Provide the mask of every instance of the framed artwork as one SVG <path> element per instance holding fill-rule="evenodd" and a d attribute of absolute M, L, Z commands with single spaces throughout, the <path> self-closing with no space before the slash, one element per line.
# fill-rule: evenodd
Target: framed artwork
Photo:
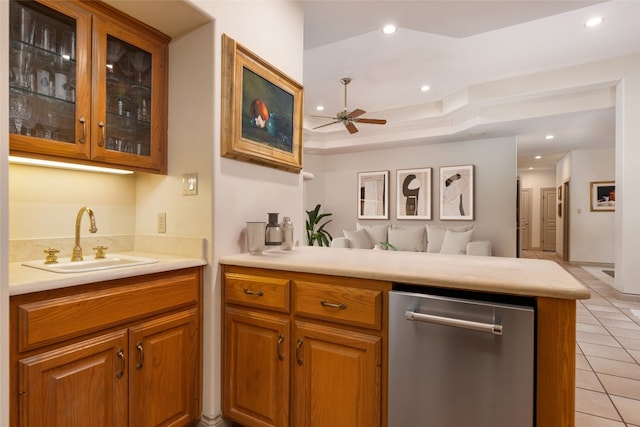
<path fill-rule="evenodd" d="M 431 192 L 432 168 L 422 168 L 420 169 L 408 169 L 396 171 L 396 219 L 410 219 L 431 220 Z"/>
<path fill-rule="evenodd" d="M 379 171 L 377 172 L 364 172 L 358 173 L 358 219 L 388 219 L 388 191 L 389 171 Z"/>
<path fill-rule="evenodd" d="M 590 183 L 590 192 L 591 208 L 590 210 L 595 212 L 600 211 L 602 212 L 615 210 L 615 181 L 597 181 Z"/>
<path fill-rule="evenodd" d="M 222 99 L 221 132 L 221 156 L 256 163 L 296 173 L 302 169 L 302 86 L 226 35 L 222 35 Z"/>
<path fill-rule="evenodd" d="M 439 185 L 440 197 L 440 220 L 474 220 L 474 165 L 463 165 L 461 166 L 454 166 L 440 167 L 440 181 Z"/>

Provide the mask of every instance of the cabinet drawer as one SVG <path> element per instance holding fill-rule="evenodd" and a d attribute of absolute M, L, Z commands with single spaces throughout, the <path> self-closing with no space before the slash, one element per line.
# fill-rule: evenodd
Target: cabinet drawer
<path fill-rule="evenodd" d="M 225 273 L 225 302 L 265 308 L 288 313 L 290 308 L 289 303 L 289 297 L 290 293 L 289 280 L 285 279 L 234 273 Z"/>
<path fill-rule="evenodd" d="M 294 307 L 296 314 L 304 315 L 336 322 L 377 329 L 381 329 L 382 295 L 381 290 L 375 290 L 305 281 L 295 281 Z"/>
<path fill-rule="evenodd" d="M 78 293 L 78 294 L 18 305 L 18 340 L 20 352 L 58 341 L 87 334 L 130 321 L 186 306 L 196 305 L 199 300 L 199 272 L 177 274 L 172 276 L 98 290 Z"/>

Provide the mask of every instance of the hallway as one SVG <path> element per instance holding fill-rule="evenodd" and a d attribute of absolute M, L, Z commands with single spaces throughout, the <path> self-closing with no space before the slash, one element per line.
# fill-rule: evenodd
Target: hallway
<path fill-rule="evenodd" d="M 640 427 L 640 296 L 624 300 L 617 298 L 612 287 L 580 266 L 563 262 L 554 252 L 524 251 L 521 257 L 547 259 L 557 262 L 583 284 L 590 289 L 592 294 L 590 300 L 579 300 L 577 304 L 576 383 L 576 427 Z"/>

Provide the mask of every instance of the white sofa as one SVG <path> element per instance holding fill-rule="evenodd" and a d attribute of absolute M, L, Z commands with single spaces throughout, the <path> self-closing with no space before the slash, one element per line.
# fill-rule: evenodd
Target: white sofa
<path fill-rule="evenodd" d="M 363 226 L 357 223 L 357 230 L 353 231 L 343 230 L 344 237 L 337 237 L 332 240 L 331 248 L 378 249 L 387 243 L 399 251 L 412 251 L 434 253 L 461 254 L 481 256 L 492 256 L 491 242 L 487 240 L 472 240 L 473 226 L 466 226 L 450 227 L 431 225 L 411 227 L 392 226 L 387 224 L 374 226 Z"/>

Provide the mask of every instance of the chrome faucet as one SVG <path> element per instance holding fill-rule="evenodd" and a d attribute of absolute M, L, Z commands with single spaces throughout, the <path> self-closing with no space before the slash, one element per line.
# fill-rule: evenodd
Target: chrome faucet
<path fill-rule="evenodd" d="M 97 228 L 95 222 L 95 218 L 94 214 L 92 210 L 86 206 L 83 206 L 79 211 L 77 215 L 75 226 L 75 244 L 73 249 L 73 253 L 71 261 L 83 261 L 82 250 L 80 244 L 80 229 L 81 221 L 84 211 L 89 215 L 90 222 L 90 226 L 89 231 L 93 233 L 97 232 Z"/>

